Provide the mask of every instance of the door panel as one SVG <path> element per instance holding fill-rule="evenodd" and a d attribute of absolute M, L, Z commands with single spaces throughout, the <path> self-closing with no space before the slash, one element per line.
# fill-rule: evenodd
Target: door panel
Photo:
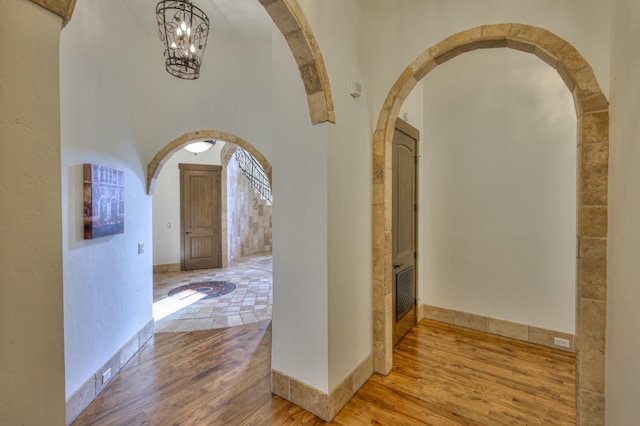
<path fill-rule="evenodd" d="M 392 239 L 393 281 L 393 311 L 394 321 L 393 334 L 394 344 L 416 324 L 417 315 L 416 304 L 416 240 L 417 172 L 416 167 L 418 130 L 398 118 L 394 136 L 393 147 L 393 204 L 392 219 L 393 235 Z"/>
<path fill-rule="evenodd" d="M 221 166 L 180 164 L 181 184 L 181 229 L 182 233 L 181 246 L 181 258 L 182 270 L 213 268 L 221 267 L 221 222 L 221 199 L 220 180 Z"/>

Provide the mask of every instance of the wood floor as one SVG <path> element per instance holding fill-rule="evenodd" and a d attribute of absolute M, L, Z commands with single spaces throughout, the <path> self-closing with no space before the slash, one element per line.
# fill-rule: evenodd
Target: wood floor
<path fill-rule="evenodd" d="M 396 345 L 394 353 L 394 370 L 387 376 L 373 375 L 330 424 L 347 426 L 358 425 L 575 425 L 575 357 L 569 353 L 430 321 L 424 320 Z M 231 328 L 181 333 L 158 333 L 129 363 L 73 425 L 322 425 L 327 423 L 280 398 L 271 395 L 269 386 L 271 334 L 270 320 Z"/>

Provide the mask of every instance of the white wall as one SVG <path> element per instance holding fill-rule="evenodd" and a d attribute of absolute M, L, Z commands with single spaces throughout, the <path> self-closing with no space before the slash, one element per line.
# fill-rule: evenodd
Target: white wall
<path fill-rule="evenodd" d="M 409 63 L 425 50 L 454 33 L 481 25 L 514 22 L 545 28 L 573 44 L 592 66 L 605 93 L 608 93 L 609 64 L 608 60 L 609 16 L 609 2 L 597 0 L 567 0 L 559 2 L 554 0 L 520 0 L 515 7 L 513 0 L 459 0 L 455 2 L 432 0 L 359 0 L 364 17 L 365 31 L 360 45 L 365 83 L 369 90 L 369 108 L 372 126 L 376 123 L 382 104 L 394 82 Z"/>
<path fill-rule="evenodd" d="M 328 156 L 328 212 L 329 218 L 328 247 L 329 301 L 329 390 L 333 388 L 364 359 L 372 352 L 372 269 L 371 252 L 372 156 L 367 107 L 369 87 L 364 84 L 362 97 L 354 98 L 349 95 L 350 81 L 364 81 L 358 58 L 361 13 L 355 0 L 326 0 L 321 2 L 307 1 L 301 3 L 318 40 L 330 76 L 337 122 L 329 127 Z"/>
<path fill-rule="evenodd" d="M 195 164 L 220 165 L 220 151 L 224 145 L 224 141 L 218 141 L 218 143 L 207 151 L 196 155 L 183 149 L 175 153 L 164 165 L 157 179 L 153 196 L 153 265 L 160 265 L 180 263 L 180 172 L 179 163 Z"/>
<path fill-rule="evenodd" d="M 424 194 L 420 210 L 424 216 L 423 287 L 423 303 L 570 333 L 575 332 L 576 204 L 576 117 L 571 94 L 555 70 L 533 55 L 508 49 L 488 49 L 466 53 L 438 67 L 424 79 L 425 120 L 422 182 Z"/>
<path fill-rule="evenodd" d="M 229 15 L 219 16 L 219 10 L 207 11 L 215 24 L 207 50 L 200 80 L 185 82 L 166 73 L 153 12 L 155 1 L 85 0 L 77 4 L 73 19 L 62 32 L 60 57 L 61 67 L 62 201 L 65 327 L 66 393 L 68 397 L 152 317 L 152 197 L 145 194 L 145 178 L 148 163 L 161 148 L 182 134 L 203 129 L 219 129 L 255 142 L 255 146 L 269 159 L 271 154 L 271 128 L 269 111 L 271 107 L 270 73 L 264 71 L 271 69 L 271 34 L 272 22 L 260 4 L 252 0 L 229 2 Z M 125 170 L 125 234 L 89 241 L 82 240 L 81 164 L 87 161 Z M 238 27 L 239 11 L 252 10 L 259 18 L 250 29 Z M 144 242 L 148 250 L 142 255 L 137 254 L 137 242 Z"/>
<path fill-rule="evenodd" d="M 60 187 L 60 145 L 58 71 L 58 43 L 61 18 L 26 0 L 0 0 L 0 52 L 4 58 L 0 64 L 0 269 L 0 425 L 65 424 L 62 262 L 60 251 L 61 238 Z"/>
<path fill-rule="evenodd" d="M 638 190 L 640 179 L 640 98 L 640 50 L 638 43 L 640 36 L 640 4 L 634 0 L 615 0 L 612 11 L 611 72 L 611 100 L 609 192 L 608 285 L 606 375 L 606 422 L 610 425 L 634 425 L 640 417 L 640 406 L 637 399 L 640 394 L 640 341 L 638 330 L 640 323 L 640 265 L 638 261 L 640 257 L 640 196 Z"/>
<path fill-rule="evenodd" d="M 328 124 L 313 126 L 310 121 L 304 88 L 297 67 L 282 35 L 274 28 L 273 39 L 273 63 L 280 65 L 272 72 L 273 90 L 280 95 L 273 97 L 272 119 L 274 144 L 271 164 L 273 168 L 273 301 L 272 368 L 291 376 L 324 392 L 328 392 L 328 327 L 327 202 L 328 190 L 327 186 Z"/>

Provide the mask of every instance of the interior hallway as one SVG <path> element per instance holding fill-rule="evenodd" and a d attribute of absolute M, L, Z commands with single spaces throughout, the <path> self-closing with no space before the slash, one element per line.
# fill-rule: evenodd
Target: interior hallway
<path fill-rule="evenodd" d="M 227 268 L 210 269 L 178 272 L 160 273 L 154 274 L 154 316 L 156 333 L 173 332 L 183 332 L 221 328 L 247 324 L 271 319 L 273 294 L 272 289 L 273 264 L 271 252 L 262 252 L 234 259 Z M 210 298 L 198 298 L 204 295 L 192 290 L 182 292 L 169 296 L 170 291 L 185 285 L 209 282 L 227 282 L 237 285 L 234 290 L 226 294 Z"/>
<path fill-rule="evenodd" d="M 374 373 L 330 424 L 347 426 L 377 424 L 392 425 L 486 425 L 575 424 L 575 356 L 570 353 L 427 320 L 423 320 L 401 340 L 394 350 L 394 370 L 386 377 Z M 75 422 L 75 426 L 86 425 L 178 424 L 185 425 L 320 425 L 326 423 L 317 417 L 270 393 L 271 321 L 263 321 L 231 328 L 183 333 L 161 333 L 150 340 Z"/>

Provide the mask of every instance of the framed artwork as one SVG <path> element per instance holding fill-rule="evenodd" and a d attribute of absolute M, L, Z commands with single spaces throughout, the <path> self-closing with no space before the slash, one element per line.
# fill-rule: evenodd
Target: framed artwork
<path fill-rule="evenodd" d="M 93 239 L 106 236 L 124 233 L 124 171 L 93 164 L 83 164 L 84 216 L 84 239 Z"/>

